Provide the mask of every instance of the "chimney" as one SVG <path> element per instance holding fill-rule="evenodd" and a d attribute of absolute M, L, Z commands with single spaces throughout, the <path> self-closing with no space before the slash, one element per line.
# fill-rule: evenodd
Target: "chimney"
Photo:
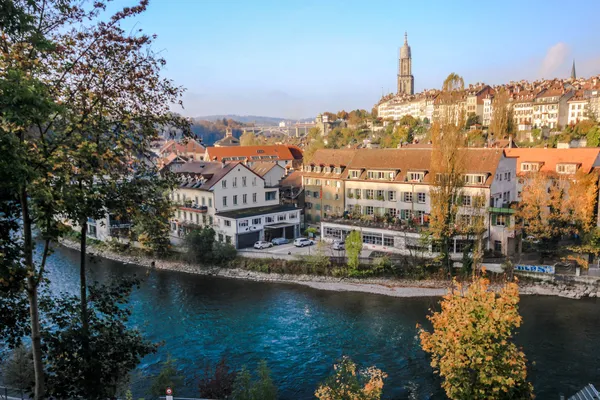
<path fill-rule="evenodd" d="M 513 138 L 512 134 L 508 136 L 510 137 L 509 138 L 508 147 L 511 148 L 513 147 Z"/>
<path fill-rule="evenodd" d="M 231 137 L 233 136 L 232 131 L 232 129 L 228 127 L 227 129 L 226 127 L 226 137 Z"/>
<path fill-rule="evenodd" d="M 226 163 L 223 159 L 221 162 L 221 166 L 223 169 L 226 165 Z"/>

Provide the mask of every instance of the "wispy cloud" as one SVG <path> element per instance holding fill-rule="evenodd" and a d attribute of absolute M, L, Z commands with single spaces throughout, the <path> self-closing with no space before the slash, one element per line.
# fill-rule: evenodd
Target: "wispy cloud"
<path fill-rule="evenodd" d="M 569 46 L 563 42 L 559 42 L 548 49 L 546 55 L 542 61 L 539 73 L 541 78 L 550 78 L 558 75 L 563 76 L 558 72 L 567 64 L 570 51 Z"/>

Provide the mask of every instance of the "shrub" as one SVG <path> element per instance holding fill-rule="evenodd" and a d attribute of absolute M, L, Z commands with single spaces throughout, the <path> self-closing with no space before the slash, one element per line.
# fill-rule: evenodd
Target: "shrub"
<path fill-rule="evenodd" d="M 32 355 L 31 350 L 23 345 L 21 345 L 13 350 L 8 360 L 4 364 L 2 368 L 3 383 L 8 386 L 23 390 L 30 390 L 34 384 L 33 356 Z"/>
<path fill-rule="evenodd" d="M 233 386 L 237 375 L 235 371 L 231 371 L 224 356 L 223 356 L 213 369 L 210 363 L 206 365 L 203 376 L 200 380 L 199 387 L 200 396 L 204 398 L 219 399 L 223 399 L 227 398 L 232 394 Z"/>
<path fill-rule="evenodd" d="M 355 363 L 349 357 L 343 357 L 341 361 L 334 366 L 334 374 L 327 379 L 324 383 L 319 386 L 314 395 L 320 400 L 379 400 L 381 396 L 385 378 L 387 378 L 387 374 L 375 367 L 370 367 L 359 372 Z"/>

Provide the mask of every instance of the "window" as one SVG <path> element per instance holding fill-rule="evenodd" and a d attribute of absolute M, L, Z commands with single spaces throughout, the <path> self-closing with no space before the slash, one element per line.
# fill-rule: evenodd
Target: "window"
<path fill-rule="evenodd" d="M 276 200 L 277 196 L 277 192 L 275 191 L 268 191 L 266 192 L 265 193 L 265 200 L 267 201 L 271 201 Z"/>
<path fill-rule="evenodd" d="M 315 179 L 314 182 L 315 185 L 321 185 L 321 180 L 319 179 Z"/>
<path fill-rule="evenodd" d="M 383 244 L 384 246 L 393 247 L 394 245 L 394 238 L 391 236 L 384 235 L 383 238 Z"/>
<path fill-rule="evenodd" d="M 281 214 L 277 216 L 277 220 L 280 221 L 285 221 L 287 219 L 286 214 Z"/>
<path fill-rule="evenodd" d="M 246 177 L 242 177 L 242 186 L 245 187 L 247 186 L 247 179 Z"/>
<path fill-rule="evenodd" d="M 242 227 L 247 227 L 249 224 L 248 220 L 242 220 L 239 222 L 239 226 Z"/>
<path fill-rule="evenodd" d="M 573 174 L 576 172 L 577 166 L 576 164 L 558 164 L 556 168 L 557 172 L 560 174 Z"/>
<path fill-rule="evenodd" d="M 265 218 L 265 223 L 272 223 L 274 222 L 274 218 L 272 216 L 268 216 L 266 217 Z"/>
<path fill-rule="evenodd" d="M 257 201 L 257 193 L 253 193 L 252 195 L 252 199 L 253 203 L 256 203 Z"/>
<path fill-rule="evenodd" d="M 231 236 L 225 236 L 225 239 L 226 243 L 230 244 L 231 242 L 231 238 L 232 240 Z"/>
<path fill-rule="evenodd" d="M 412 214 L 411 211 L 412 210 L 402 209 L 400 211 L 400 217 L 402 220 L 406 220 L 410 219 Z"/>
<path fill-rule="evenodd" d="M 339 174 L 341 173 L 341 169 L 340 167 L 336 167 L 334 170 L 334 173 Z"/>
<path fill-rule="evenodd" d="M 94 225 L 87 225 L 87 234 L 92 237 L 96 237 L 97 233 L 97 227 Z"/>
<path fill-rule="evenodd" d="M 178 219 L 181 219 L 181 212 L 182 211 L 178 210 Z"/>
<path fill-rule="evenodd" d="M 253 177 L 252 182 L 252 186 L 256 186 L 257 178 L 255 177 Z"/>
<path fill-rule="evenodd" d="M 417 202 L 423 204 L 426 202 L 426 193 L 422 192 L 418 192 L 417 195 Z"/>
<path fill-rule="evenodd" d="M 235 187 L 233 188 L 237 187 L 237 177 L 234 177 L 233 180 L 232 187 Z"/>
<path fill-rule="evenodd" d="M 374 207 L 372 206 L 366 206 L 365 209 L 365 215 L 373 215 L 374 213 Z"/>
<path fill-rule="evenodd" d="M 325 182 L 325 186 L 331 186 L 331 181 L 330 180 L 326 180 Z"/>
<path fill-rule="evenodd" d="M 209 198 L 208 201 L 208 206 L 212 208 L 212 198 Z"/>
<path fill-rule="evenodd" d="M 408 180 L 408 181 L 415 182 L 421 182 L 424 178 L 424 173 L 422 172 L 410 172 L 407 174 Z"/>
<path fill-rule="evenodd" d="M 494 243 L 494 250 L 497 252 L 502 252 L 502 242 L 498 240 L 495 240 Z"/>
<path fill-rule="evenodd" d="M 539 163 L 521 163 L 521 171 L 527 172 L 532 171 L 538 171 L 539 169 Z"/>
<path fill-rule="evenodd" d="M 393 208 L 386 208 L 385 213 L 390 216 L 395 217 L 397 215 L 398 211 L 397 209 Z"/>
<path fill-rule="evenodd" d="M 296 218 L 296 213 L 289 213 L 288 216 L 289 219 L 291 220 Z"/>
<path fill-rule="evenodd" d="M 413 193 L 411 192 L 403 192 L 403 201 L 406 202 L 413 202 Z"/>
<path fill-rule="evenodd" d="M 202 216 L 202 224 L 205 225 L 206 225 L 207 216 L 204 214 Z"/>
<path fill-rule="evenodd" d="M 227 182 L 226 180 L 222 180 L 222 188 L 227 188 Z"/>
<path fill-rule="evenodd" d="M 187 220 L 187 212 L 183 211 L 185 212 L 182 214 L 184 214 L 184 218 L 182 219 Z"/>
<path fill-rule="evenodd" d="M 363 243 L 365 244 L 382 245 L 382 237 L 380 234 L 368 233 L 363 233 L 362 235 Z"/>
<path fill-rule="evenodd" d="M 495 218 L 492 218 L 496 220 L 491 222 L 493 222 L 495 226 L 509 226 L 510 222 L 510 217 L 509 215 L 499 214 L 498 215 L 494 215 Z"/>
<path fill-rule="evenodd" d="M 199 224 L 200 223 L 199 218 L 200 215 L 196 213 L 195 218 L 196 216 L 196 224 Z"/>
<path fill-rule="evenodd" d="M 465 206 L 471 206 L 472 204 L 472 197 L 470 196 L 466 195 L 462 197 L 462 205 Z"/>
<path fill-rule="evenodd" d="M 206 201 L 205 197 L 203 197 L 201 198 L 202 204 L 202 206 L 205 206 L 206 205 Z"/>
<path fill-rule="evenodd" d="M 374 197 L 374 190 L 370 189 L 366 189 L 368 190 L 365 190 L 365 198 L 368 199 L 373 199 Z"/>
<path fill-rule="evenodd" d="M 504 203 L 508 203 L 509 201 L 510 195 L 510 191 L 506 191 L 508 192 L 503 192 L 502 198 Z"/>
<path fill-rule="evenodd" d="M 238 205 L 238 197 L 239 196 L 235 195 L 233 197 L 233 205 Z"/>
<path fill-rule="evenodd" d="M 360 199 L 361 190 L 359 189 L 354 189 L 355 195 L 356 198 L 359 199 Z"/>
<path fill-rule="evenodd" d="M 464 180 L 465 184 L 470 185 L 479 185 L 484 183 L 485 179 L 484 180 L 484 175 L 477 174 L 477 175 L 472 174 L 468 174 L 464 176 Z"/>
<path fill-rule="evenodd" d="M 223 234 L 219 233 L 221 234 L 218 234 L 218 240 L 219 242 L 223 242 Z"/>
<path fill-rule="evenodd" d="M 323 210 L 326 212 L 330 212 L 332 209 L 332 207 L 331 206 L 326 204 L 326 205 L 323 206 Z"/>
<path fill-rule="evenodd" d="M 243 194 L 242 198 L 242 202 L 243 204 L 247 204 L 247 194 Z"/>
<path fill-rule="evenodd" d="M 311 171 L 311 167 L 310 165 L 306 165 L 305 167 L 304 165 L 304 170 L 305 172 L 309 172 Z"/>
<path fill-rule="evenodd" d="M 394 191 L 388 191 L 388 201 L 396 201 L 396 192 Z"/>
<path fill-rule="evenodd" d="M 226 227 L 230 227 L 231 225 L 231 221 L 229 220 L 224 220 L 224 226 Z"/>
<path fill-rule="evenodd" d="M 252 221 L 252 225 L 260 225 L 262 221 L 262 218 L 253 218 Z"/>
<path fill-rule="evenodd" d="M 358 170 L 351 170 L 350 173 L 350 178 L 353 179 L 358 179 L 360 175 L 360 171 Z"/>
<path fill-rule="evenodd" d="M 377 200 L 384 200 L 384 190 L 377 190 Z"/>
<path fill-rule="evenodd" d="M 212 227 L 213 223 L 213 217 L 211 216 L 207 217 L 209 218 L 209 225 L 211 225 Z"/>
<path fill-rule="evenodd" d="M 225 196 L 222 197 L 222 202 L 224 207 L 227 207 L 227 197 Z"/>

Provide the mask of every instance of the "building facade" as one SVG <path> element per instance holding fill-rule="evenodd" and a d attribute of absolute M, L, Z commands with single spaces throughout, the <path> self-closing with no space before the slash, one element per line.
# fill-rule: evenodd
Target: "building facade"
<path fill-rule="evenodd" d="M 181 184 L 170 196 L 177 206 L 171 221 L 172 240 L 177 244 L 191 229 L 209 226 L 215 230 L 218 240 L 232 244 L 237 248 L 248 247 L 256 241 L 269 236 L 265 231 L 280 222 L 279 213 L 287 215 L 297 211 L 299 224 L 299 210 L 294 206 L 280 206 L 278 187 L 267 187 L 264 179 L 241 162 L 195 162 L 185 164 L 177 171 Z M 254 226 L 251 230 L 238 229 L 238 222 L 232 225 L 232 220 L 244 219 L 251 215 L 253 220 L 260 221 L 259 225 L 249 221 L 247 226 Z M 289 229 L 284 234 L 297 235 L 297 230 Z M 275 219 L 265 217 L 275 215 Z M 242 227 L 247 223 L 242 221 Z M 271 231 L 274 234 L 282 232 Z"/>

